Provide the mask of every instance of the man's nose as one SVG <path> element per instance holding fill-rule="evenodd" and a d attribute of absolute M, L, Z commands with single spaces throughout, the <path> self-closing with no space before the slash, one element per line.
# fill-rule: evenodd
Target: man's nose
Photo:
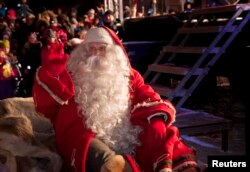
<path fill-rule="evenodd" d="M 93 49 L 92 51 L 92 55 L 103 55 L 104 51 L 101 49 L 95 48 L 97 49 Z"/>
<path fill-rule="evenodd" d="M 92 55 L 100 55 L 101 53 L 101 51 L 97 49 L 95 49 L 92 53 Z"/>

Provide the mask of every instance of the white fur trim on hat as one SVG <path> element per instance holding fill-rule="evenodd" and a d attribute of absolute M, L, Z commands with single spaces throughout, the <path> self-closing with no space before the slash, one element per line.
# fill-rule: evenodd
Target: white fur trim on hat
<path fill-rule="evenodd" d="M 93 28 L 89 29 L 84 40 L 84 43 L 97 42 L 109 44 L 114 44 L 113 38 L 111 36 L 104 28 L 98 27 Z"/>

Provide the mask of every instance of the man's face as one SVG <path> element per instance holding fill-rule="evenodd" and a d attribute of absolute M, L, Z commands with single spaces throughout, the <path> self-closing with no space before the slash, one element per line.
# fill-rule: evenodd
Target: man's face
<path fill-rule="evenodd" d="M 27 3 L 27 0 L 21 0 L 22 5 L 23 4 Z"/>
<path fill-rule="evenodd" d="M 29 39 L 28 39 L 30 43 L 35 43 L 37 40 L 37 36 L 35 32 L 34 32 L 29 35 Z"/>
<path fill-rule="evenodd" d="M 105 17 L 105 22 L 109 23 L 113 23 L 114 21 L 114 16 L 111 14 L 107 14 Z"/>
<path fill-rule="evenodd" d="M 92 9 L 88 11 L 88 18 L 92 20 L 93 18 L 94 20 L 95 15 L 95 11 Z"/>
<path fill-rule="evenodd" d="M 92 43 L 88 43 L 88 57 L 93 56 L 99 56 L 104 57 L 106 53 L 106 50 L 107 44 L 103 43 L 93 42 Z"/>

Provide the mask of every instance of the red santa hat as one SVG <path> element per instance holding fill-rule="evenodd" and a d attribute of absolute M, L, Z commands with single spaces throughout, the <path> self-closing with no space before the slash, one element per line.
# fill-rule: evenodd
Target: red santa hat
<path fill-rule="evenodd" d="M 107 30 L 106 30 L 102 27 L 94 27 L 96 28 L 91 28 L 87 33 L 84 41 L 86 42 L 84 43 L 95 42 L 110 44 L 113 44 L 114 42 Z"/>
<path fill-rule="evenodd" d="M 112 30 L 105 26 L 100 26 L 102 27 L 98 27 L 92 28 L 89 30 L 88 31 L 85 38 L 84 43 L 97 42 L 109 44 L 115 44 L 121 47 L 127 57 L 127 54 L 125 49 L 120 39 L 116 33 Z"/>

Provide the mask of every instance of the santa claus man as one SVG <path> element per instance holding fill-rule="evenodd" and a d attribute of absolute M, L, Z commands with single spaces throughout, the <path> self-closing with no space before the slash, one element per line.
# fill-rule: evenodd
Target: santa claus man
<path fill-rule="evenodd" d="M 50 119 L 54 126 L 58 151 L 71 171 L 80 172 L 142 172 L 159 172 L 184 171 L 195 172 L 197 167 L 194 151 L 187 146 L 179 137 L 177 128 L 171 125 L 175 119 L 175 108 L 169 101 L 161 99 L 159 95 L 148 85 L 144 83 L 142 76 L 134 69 L 130 65 L 126 52 L 119 39 L 114 32 L 104 26 L 97 28 L 92 28 L 88 31 L 84 42 L 76 47 L 71 53 L 66 67 L 65 55 L 56 44 L 51 45 L 41 57 L 47 62 L 37 71 L 36 80 L 33 89 L 33 97 L 35 101 L 37 111 L 43 114 Z M 61 59 L 62 63 L 54 59 Z"/>

